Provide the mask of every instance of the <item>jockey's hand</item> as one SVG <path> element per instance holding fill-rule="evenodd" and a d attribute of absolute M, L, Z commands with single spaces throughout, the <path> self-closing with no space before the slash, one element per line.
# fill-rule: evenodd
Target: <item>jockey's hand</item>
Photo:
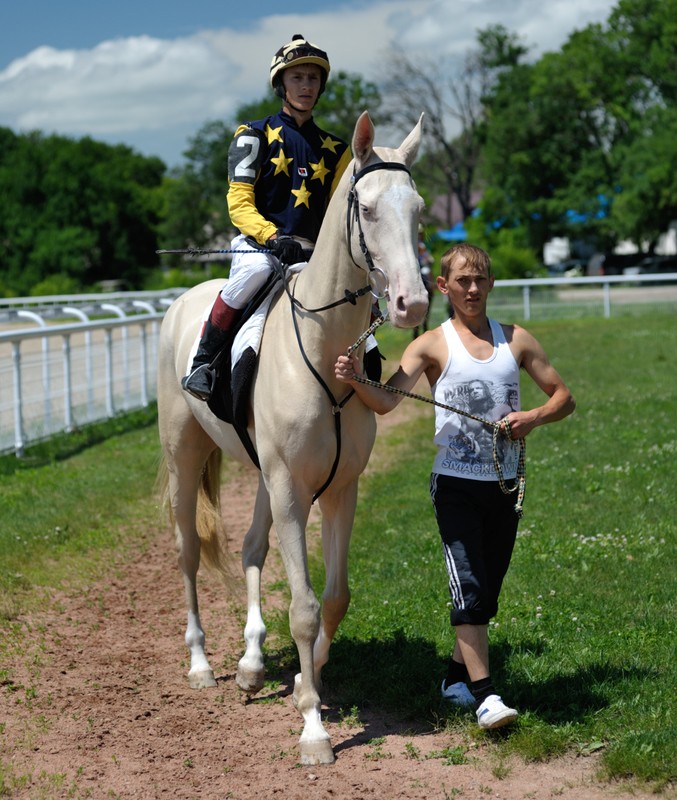
<path fill-rule="evenodd" d="M 266 243 L 267 247 L 275 257 L 277 257 L 282 265 L 287 266 L 306 261 L 307 258 L 301 244 L 290 236 L 279 236 L 274 239 L 269 239 Z"/>

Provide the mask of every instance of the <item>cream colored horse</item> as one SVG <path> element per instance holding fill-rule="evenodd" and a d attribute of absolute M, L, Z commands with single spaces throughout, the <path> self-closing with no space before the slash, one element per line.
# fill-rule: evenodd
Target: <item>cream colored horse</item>
<path fill-rule="evenodd" d="M 251 400 L 249 432 L 259 455 L 261 470 L 252 523 L 244 541 L 242 559 L 248 594 L 248 613 L 244 634 L 246 650 L 238 665 L 237 684 L 250 695 L 263 688 L 264 674 L 262 647 L 266 632 L 260 609 L 260 578 L 274 522 L 291 591 L 290 626 L 301 662 L 292 697 L 305 722 L 300 740 L 300 761 L 305 764 L 332 763 L 334 758 L 329 736 L 321 722 L 320 675 L 333 637 L 349 605 L 347 557 L 357 498 L 358 478 L 366 466 L 375 439 L 375 417 L 355 396 L 339 409 L 347 388 L 335 380 L 333 366 L 337 355 L 347 350 L 369 325 L 372 295 L 365 289 L 387 283 L 387 308 L 392 325 L 412 328 L 424 318 L 428 301 L 416 258 L 417 225 L 422 203 L 409 174 L 421 140 L 421 119 L 398 149 L 373 148 L 374 128 L 366 111 L 356 123 L 352 144 L 354 159 L 333 197 L 309 265 L 289 282 L 298 306 L 294 313 L 289 297 L 282 293 L 272 305 L 265 327 Z M 189 396 L 180 386 L 203 313 L 216 296 L 222 283 L 212 280 L 186 292 L 169 309 L 161 329 L 158 380 L 159 425 L 167 476 L 167 494 L 173 519 L 188 609 L 185 639 L 191 655 L 189 682 L 195 689 L 217 685 L 204 650 L 205 636 L 199 616 L 196 580 L 201 554 L 207 562 L 218 560 L 217 528 L 221 450 L 245 462 L 250 461 L 233 428 L 213 415 L 206 404 Z M 335 466 L 335 475 L 318 500 L 322 516 L 322 540 L 327 577 L 321 607 L 309 579 L 305 530 L 314 495 L 323 485 Z M 329 310 L 312 311 L 343 298 L 348 291 L 359 295 Z M 335 415 L 340 413 L 338 437 Z M 310 371 L 304 353 L 317 374 Z"/>

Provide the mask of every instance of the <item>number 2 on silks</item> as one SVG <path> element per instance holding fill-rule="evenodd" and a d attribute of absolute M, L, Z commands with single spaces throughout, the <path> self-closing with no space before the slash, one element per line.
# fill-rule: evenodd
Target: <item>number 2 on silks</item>
<path fill-rule="evenodd" d="M 256 176 L 256 170 L 251 167 L 257 160 L 259 155 L 260 143 L 259 139 L 254 136 L 243 135 L 238 138 L 236 144 L 237 148 L 250 148 L 249 153 L 244 156 L 237 164 L 234 171 L 234 178 L 239 179 L 254 180 Z"/>

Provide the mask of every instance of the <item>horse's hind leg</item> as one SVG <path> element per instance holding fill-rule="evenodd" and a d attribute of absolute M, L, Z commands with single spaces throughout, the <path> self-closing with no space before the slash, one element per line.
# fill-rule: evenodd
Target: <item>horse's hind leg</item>
<path fill-rule="evenodd" d="M 269 496 L 262 478 L 260 477 L 252 524 L 244 539 L 242 555 L 242 562 L 247 588 L 247 620 L 244 631 L 246 650 L 239 662 L 236 677 L 237 685 L 248 694 L 255 694 L 263 688 L 265 673 L 262 648 L 266 637 L 266 629 L 261 612 L 261 574 L 269 547 L 269 534 L 272 523 Z"/>
<path fill-rule="evenodd" d="M 201 544 L 196 523 L 198 490 L 203 478 L 205 465 L 215 450 L 214 444 L 192 417 L 181 419 L 174 417 L 173 438 L 163 440 L 168 470 L 168 491 L 173 516 L 179 567 L 183 578 L 187 610 L 187 624 L 184 641 L 190 652 L 190 668 L 188 677 L 190 688 L 204 688 L 216 686 L 214 674 L 205 653 L 205 634 L 200 620 L 197 591 L 197 574 L 200 563 Z"/>

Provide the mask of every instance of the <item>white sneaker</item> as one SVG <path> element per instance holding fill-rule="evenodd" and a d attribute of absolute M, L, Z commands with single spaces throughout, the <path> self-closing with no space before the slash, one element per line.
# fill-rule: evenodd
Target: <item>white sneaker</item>
<path fill-rule="evenodd" d="M 512 722 L 518 717 L 518 712 L 514 709 L 507 707 L 502 701 L 500 696 L 494 694 L 487 697 L 478 708 L 476 712 L 478 723 L 482 729 L 493 729 L 503 726 Z"/>
<path fill-rule="evenodd" d="M 441 693 L 444 698 L 448 700 L 454 705 L 461 707 L 475 706 L 475 699 L 465 683 L 461 681 L 450 685 L 446 687 L 446 679 L 442 681 L 441 689 Z"/>

